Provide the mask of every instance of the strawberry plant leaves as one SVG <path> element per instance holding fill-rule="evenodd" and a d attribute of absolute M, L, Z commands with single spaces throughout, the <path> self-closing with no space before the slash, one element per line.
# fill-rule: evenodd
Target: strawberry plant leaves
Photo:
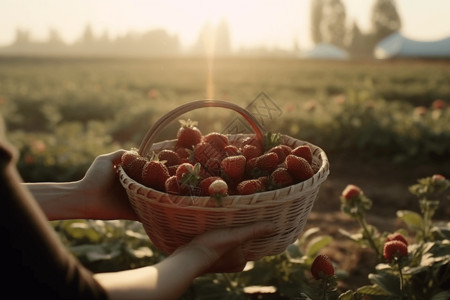
<path fill-rule="evenodd" d="M 320 236 L 313 239 L 309 242 L 306 249 L 305 254 L 308 258 L 314 258 L 319 251 L 327 245 L 333 240 L 331 236 L 326 235 L 324 236 Z"/>
<path fill-rule="evenodd" d="M 404 222 L 410 227 L 414 229 L 419 229 L 423 227 L 423 219 L 421 215 L 415 212 L 406 210 L 400 210 L 398 211 L 397 212 L 397 217 L 401 219 Z"/>
<path fill-rule="evenodd" d="M 369 280 L 379 287 L 381 289 L 386 292 L 390 295 L 402 296 L 402 292 L 400 289 L 400 282 L 399 278 L 395 275 L 388 272 L 381 272 L 377 274 L 369 274 Z"/>
<path fill-rule="evenodd" d="M 434 295 L 430 300 L 446 300 L 450 299 L 450 291 L 441 291 L 443 292 L 439 292 L 439 293 Z"/>
<path fill-rule="evenodd" d="M 377 285 L 373 285 L 369 286 L 363 286 L 357 289 L 356 293 L 362 295 L 371 295 L 386 296 L 390 294 L 388 293 L 379 286 Z M 344 298 L 347 299 L 355 299 L 353 298 Z M 342 300 L 341 297 L 340 300 Z"/>

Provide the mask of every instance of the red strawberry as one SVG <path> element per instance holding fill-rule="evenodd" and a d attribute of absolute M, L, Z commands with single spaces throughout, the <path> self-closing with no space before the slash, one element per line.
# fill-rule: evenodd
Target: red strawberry
<path fill-rule="evenodd" d="M 225 175 L 224 176 L 231 181 L 235 182 L 239 182 L 243 177 L 245 173 L 246 167 L 246 160 L 245 156 L 241 155 L 236 155 L 238 156 L 230 156 L 223 159 L 221 163 L 221 169 L 222 171 Z"/>
<path fill-rule="evenodd" d="M 242 155 L 244 155 L 247 159 L 248 160 L 255 158 L 263 154 L 263 152 L 262 148 L 252 145 L 249 144 L 242 147 Z"/>
<path fill-rule="evenodd" d="M 386 241 L 387 242 L 391 241 L 396 240 L 403 242 L 406 246 L 408 246 L 408 242 L 407 241 L 403 235 L 399 233 L 392 233 L 387 236 Z"/>
<path fill-rule="evenodd" d="M 293 149 L 292 150 L 290 154 L 292 154 L 303 158 L 307 160 L 309 164 L 312 164 L 313 157 L 312 154 L 310 147 L 307 145 L 300 145 Z"/>
<path fill-rule="evenodd" d="M 209 175 L 210 176 L 215 176 L 220 174 L 220 169 L 221 161 L 217 158 L 212 157 L 214 158 L 209 158 L 205 164 L 205 165 L 202 166 Z"/>
<path fill-rule="evenodd" d="M 121 162 L 122 167 L 129 177 L 138 182 L 142 182 L 142 170 L 147 161 L 146 159 L 140 156 L 137 152 L 133 151 L 127 151 L 122 155 Z"/>
<path fill-rule="evenodd" d="M 165 183 L 165 191 L 170 194 L 176 194 L 176 195 L 180 194 L 180 187 L 176 176 L 174 175 L 168 178 Z"/>
<path fill-rule="evenodd" d="M 224 151 L 226 155 L 231 156 L 237 155 L 241 154 L 238 147 L 234 145 L 228 145 L 224 147 Z"/>
<path fill-rule="evenodd" d="M 291 153 L 291 149 L 289 146 L 285 145 L 279 145 L 271 148 L 268 152 L 275 152 L 278 156 L 279 160 L 279 164 L 280 163 L 284 162 L 285 159 L 287 155 L 288 155 Z"/>
<path fill-rule="evenodd" d="M 177 141 L 176 143 L 177 147 L 182 147 L 190 149 L 195 145 L 200 142 L 202 138 L 202 134 L 200 130 L 196 127 L 198 123 L 190 120 L 184 121 L 185 120 L 180 120 L 181 127 L 179 129 L 177 133 Z"/>
<path fill-rule="evenodd" d="M 290 172 L 285 168 L 281 167 L 280 167 L 276 169 L 276 170 L 272 172 L 271 177 L 272 185 L 276 188 L 281 188 L 292 185 L 294 183 L 294 179 Z"/>
<path fill-rule="evenodd" d="M 237 193 L 241 195 L 246 195 L 256 193 L 262 191 L 263 189 L 261 182 L 257 179 L 248 179 L 250 180 L 245 180 L 241 182 L 237 185 Z"/>
<path fill-rule="evenodd" d="M 210 184 L 216 180 L 222 179 L 221 177 L 217 176 L 209 176 L 211 177 L 207 177 L 200 181 L 199 186 L 201 191 L 201 195 L 205 196 L 209 196 L 209 188 Z"/>
<path fill-rule="evenodd" d="M 349 185 L 348 184 L 344 190 L 343 189 L 342 196 L 347 200 L 356 197 L 362 194 L 362 191 L 358 186 L 350 184 Z"/>
<path fill-rule="evenodd" d="M 393 241 L 388 241 L 384 244 L 383 251 L 383 255 L 385 259 L 389 262 L 390 262 L 395 258 L 405 257 L 408 256 L 408 250 L 407 246 L 404 242 L 397 240 L 391 240 Z"/>
<path fill-rule="evenodd" d="M 263 154 L 256 158 L 256 167 L 260 170 L 265 171 L 270 173 L 274 171 L 277 168 L 278 164 L 278 155 L 274 152 L 268 152 L 264 154 Z"/>
<path fill-rule="evenodd" d="M 318 255 L 314 260 L 311 266 L 311 272 L 315 279 L 319 279 L 325 277 L 334 275 L 334 268 L 328 256 L 324 255 Z"/>
<path fill-rule="evenodd" d="M 165 164 L 159 161 L 155 160 L 151 160 L 146 163 L 143 168 L 142 173 L 142 183 L 148 187 L 161 191 L 165 191 L 165 182 L 169 177 L 169 172 Z"/>
<path fill-rule="evenodd" d="M 180 164 L 180 158 L 178 154 L 174 151 L 169 149 L 162 149 L 158 154 L 158 159 L 161 161 L 165 161 L 166 166 L 169 167 L 171 166 Z"/>
<path fill-rule="evenodd" d="M 177 168 L 175 176 L 176 176 L 181 187 L 189 187 L 191 190 L 191 192 L 195 192 L 194 191 L 198 185 L 201 179 L 199 175 L 200 170 L 200 166 L 199 164 L 193 165 L 189 163 L 182 163 Z"/>
<path fill-rule="evenodd" d="M 310 165 L 304 158 L 300 157 L 291 154 L 286 157 L 285 162 L 287 170 L 292 174 L 295 179 L 299 181 L 303 181 L 308 179 L 310 178 L 314 175 L 314 171 Z"/>
<path fill-rule="evenodd" d="M 223 155 L 216 147 L 212 146 L 209 143 L 201 142 L 197 144 L 196 144 L 193 151 L 193 155 L 194 161 L 199 163 L 204 166 L 206 165 L 208 160 L 212 158 L 215 158 L 221 161 L 223 157 Z"/>
<path fill-rule="evenodd" d="M 189 161 L 192 155 L 192 150 L 186 149 L 188 148 L 181 147 L 177 147 L 174 151 L 177 153 L 180 159 L 180 162 L 185 162 Z"/>
<path fill-rule="evenodd" d="M 202 141 L 208 143 L 213 146 L 217 148 L 220 152 L 221 151 L 223 150 L 225 146 L 229 145 L 229 141 L 227 136 L 223 134 L 216 132 L 213 132 L 209 133 L 203 137 Z"/>
<path fill-rule="evenodd" d="M 270 182 L 269 176 L 260 176 L 262 177 L 258 177 L 257 180 L 259 180 L 261 184 L 262 188 L 261 192 L 262 191 L 268 190 L 267 189 L 269 188 Z"/>

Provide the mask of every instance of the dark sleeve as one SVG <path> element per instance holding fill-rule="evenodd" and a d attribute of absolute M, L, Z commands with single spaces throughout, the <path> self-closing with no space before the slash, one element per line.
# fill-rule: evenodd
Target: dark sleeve
<path fill-rule="evenodd" d="M 1 293 L 5 295 L 14 295 L 14 299 L 106 299 L 106 293 L 93 277 L 91 272 L 83 267 L 66 249 L 57 237 L 38 204 L 29 192 L 20 184 L 21 180 L 12 160 L 10 148 L 0 138 L 0 213 L 1 243 L 2 271 L 3 277 L 1 281 L 2 289 Z"/>

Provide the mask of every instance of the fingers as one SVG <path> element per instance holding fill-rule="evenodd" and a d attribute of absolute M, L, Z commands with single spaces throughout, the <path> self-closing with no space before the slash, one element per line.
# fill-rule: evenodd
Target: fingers
<path fill-rule="evenodd" d="M 265 236 L 270 234 L 274 232 L 274 228 L 275 229 L 273 224 L 268 222 L 261 222 L 253 224 L 243 227 L 230 229 L 232 234 L 236 236 L 238 240 L 237 243 L 242 244 L 250 240 Z"/>
<path fill-rule="evenodd" d="M 124 152 L 126 152 L 127 151 L 122 149 L 106 154 L 104 154 L 98 157 L 104 158 L 109 160 L 115 165 L 119 164 L 121 162 L 121 158 Z"/>

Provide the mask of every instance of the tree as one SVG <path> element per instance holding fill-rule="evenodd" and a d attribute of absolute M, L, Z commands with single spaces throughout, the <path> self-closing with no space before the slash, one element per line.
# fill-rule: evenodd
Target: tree
<path fill-rule="evenodd" d="M 345 46 L 346 26 L 346 13 L 345 8 L 341 0 L 326 0 L 323 8 L 321 25 L 322 37 L 323 41 L 342 48 Z"/>
<path fill-rule="evenodd" d="M 372 10 L 371 20 L 372 28 L 376 41 L 379 41 L 389 35 L 400 30 L 401 28 L 401 20 L 396 8 L 394 0 L 376 0 Z"/>
<path fill-rule="evenodd" d="M 215 32 L 215 54 L 220 55 L 229 55 L 231 52 L 231 47 L 230 34 L 228 24 L 224 18 L 217 26 Z"/>
<path fill-rule="evenodd" d="M 312 0 L 311 3 L 311 35 L 312 41 L 316 44 L 320 44 L 323 40 L 321 31 L 321 27 L 323 11 L 324 0 Z"/>

